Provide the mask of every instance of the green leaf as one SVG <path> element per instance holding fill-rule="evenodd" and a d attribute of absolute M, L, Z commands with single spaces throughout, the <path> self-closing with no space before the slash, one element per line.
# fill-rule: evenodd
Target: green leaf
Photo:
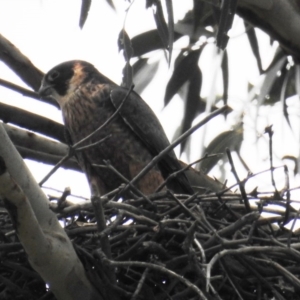
<path fill-rule="evenodd" d="M 87 19 L 91 4 L 92 1 L 90 0 L 82 0 L 80 16 L 79 25 L 81 29 L 82 29 Z"/>

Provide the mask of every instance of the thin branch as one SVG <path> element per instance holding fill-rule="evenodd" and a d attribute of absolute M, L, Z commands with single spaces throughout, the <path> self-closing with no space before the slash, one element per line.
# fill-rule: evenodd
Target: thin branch
<path fill-rule="evenodd" d="M 41 98 L 38 93 L 35 92 L 22 87 L 15 84 L 7 81 L 3 79 L 0 79 L 0 85 L 5 87 L 16 92 L 21 94 L 24 96 L 29 97 L 36 100 L 45 102 L 46 103 L 56 106 L 58 109 L 59 107 L 59 106 L 57 102 L 51 98 Z"/>
<path fill-rule="evenodd" d="M 149 270 L 147 267 L 144 271 L 142 276 L 134 293 L 132 296 L 131 300 L 136 300 L 141 290 L 145 280 L 146 280 Z"/>
<path fill-rule="evenodd" d="M 274 176 L 273 156 L 273 140 L 272 138 L 274 133 L 272 129 L 273 124 L 265 128 L 265 133 L 267 133 L 269 137 L 269 151 L 270 161 L 271 179 L 272 184 L 274 187 L 276 195 L 278 192 L 275 181 Z"/>
<path fill-rule="evenodd" d="M 134 85 L 132 85 L 125 96 L 120 105 L 116 110 L 110 117 L 109 119 L 108 119 L 100 126 L 94 131 L 78 142 L 73 145 L 74 150 L 75 149 L 77 148 L 83 143 L 92 137 L 98 132 L 102 130 L 110 123 L 111 123 L 118 114 L 122 108 L 125 102 L 128 98 L 131 92 L 133 91 Z"/>
<path fill-rule="evenodd" d="M 151 263 L 134 261 L 113 261 L 103 257 L 103 261 L 115 267 L 131 267 L 148 268 L 170 276 L 175 278 L 190 288 L 201 298 L 198 299 L 207 300 L 208 300 L 206 297 L 198 287 L 190 282 L 190 281 L 186 279 L 182 276 L 162 266 L 156 265 Z"/>
<path fill-rule="evenodd" d="M 190 135 L 201 127 L 215 117 L 220 114 L 224 112 L 228 109 L 228 106 L 223 106 L 223 107 L 215 111 L 209 115 L 201 121 L 194 126 L 192 127 L 183 134 L 167 147 L 151 160 L 149 164 L 146 166 L 131 180 L 131 184 L 133 184 L 137 182 L 155 166 L 165 155 L 171 151 L 184 140 L 190 136 Z M 128 184 L 125 190 L 130 186 Z"/>
<path fill-rule="evenodd" d="M 247 213 L 251 211 L 249 200 L 245 190 L 244 182 L 241 182 L 236 171 L 232 158 L 230 151 L 227 147 L 226 150 L 226 151 L 229 162 L 231 166 L 231 170 L 234 175 L 235 178 L 239 186 L 241 192 L 242 198 L 243 198 Z"/>
<path fill-rule="evenodd" d="M 132 184 L 131 184 L 129 180 L 125 177 L 117 170 L 111 165 L 110 161 L 106 160 L 104 160 L 105 165 L 106 166 L 102 165 L 93 164 L 93 166 L 101 168 L 104 168 L 109 169 L 115 173 L 124 183 L 128 184 L 133 191 L 147 201 L 150 206 L 153 207 L 155 206 L 153 202 L 144 194 L 137 188 Z"/>

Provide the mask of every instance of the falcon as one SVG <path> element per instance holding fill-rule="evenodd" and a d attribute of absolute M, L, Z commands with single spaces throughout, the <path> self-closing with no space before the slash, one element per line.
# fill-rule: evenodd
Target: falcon
<path fill-rule="evenodd" d="M 90 185 L 92 193 L 103 195 L 118 188 L 126 180 L 130 181 L 157 155 L 168 146 L 169 142 L 159 121 L 151 109 L 138 94 L 125 88 L 119 86 L 99 72 L 92 64 L 84 61 L 75 60 L 62 63 L 54 67 L 44 76 L 39 92 L 41 96 L 51 96 L 57 101 L 61 109 L 65 126 L 71 139 L 71 143 L 75 144 L 85 139 L 79 146 L 86 146 L 84 150 L 76 151 L 76 157 L 80 166 L 86 175 Z M 159 186 L 164 182 L 169 175 L 182 168 L 173 151 L 170 151 L 146 174 L 134 185 L 142 192 L 147 195 L 154 193 Z M 177 193 L 185 193 L 192 194 L 193 191 L 184 173 L 180 173 L 169 181 L 168 187 Z"/>

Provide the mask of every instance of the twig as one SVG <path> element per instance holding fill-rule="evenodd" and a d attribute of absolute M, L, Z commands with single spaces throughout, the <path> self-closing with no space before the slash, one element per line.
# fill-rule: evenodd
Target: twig
<path fill-rule="evenodd" d="M 296 225 L 296 221 L 298 221 L 299 217 L 300 209 L 298 209 L 295 217 L 294 218 L 293 222 L 288 235 L 287 245 L 290 249 L 291 243 L 291 238 L 293 234 L 295 225 Z"/>
<path fill-rule="evenodd" d="M 56 171 L 61 167 L 64 162 L 65 162 L 75 154 L 71 151 L 69 151 L 69 153 L 62 158 L 48 173 L 39 183 L 39 186 L 42 186 Z"/>
<path fill-rule="evenodd" d="M 242 198 L 243 198 L 247 213 L 248 212 L 252 211 L 251 210 L 247 194 L 246 193 L 244 185 L 244 182 L 241 182 L 236 171 L 232 158 L 230 151 L 227 147 L 226 150 L 226 151 L 228 158 L 229 162 L 231 166 L 231 170 L 234 175 L 235 178 L 239 186 L 241 192 Z"/>
<path fill-rule="evenodd" d="M 142 169 L 131 181 L 130 183 L 133 184 L 140 180 L 143 176 L 153 168 L 165 155 L 171 151 L 184 140 L 189 137 L 192 133 L 199 129 L 202 126 L 218 115 L 224 112 L 228 109 L 228 105 L 226 105 L 219 109 L 218 109 L 205 118 L 194 126 L 192 127 L 183 134 L 178 138 L 171 144 L 163 150 L 149 162 L 149 164 Z M 126 190 L 129 186 L 129 185 L 124 189 Z"/>
<path fill-rule="evenodd" d="M 111 115 L 109 119 L 108 119 L 100 126 L 94 131 L 78 142 L 73 145 L 74 150 L 75 149 L 77 148 L 83 143 L 92 137 L 97 133 L 105 128 L 108 124 L 112 122 L 113 120 L 118 114 L 122 108 L 125 102 L 128 98 L 130 94 L 133 90 L 134 89 L 134 85 L 132 85 L 125 96 L 120 105 L 112 115 Z"/>
<path fill-rule="evenodd" d="M 69 159 L 73 156 L 75 155 L 75 151 L 82 151 L 100 144 L 107 140 L 110 136 L 110 134 L 102 139 L 96 142 L 76 149 L 75 150 L 73 146 L 70 146 L 69 151 L 69 153 L 62 158 L 50 171 L 39 183 L 40 186 L 42 186 L 58 169 Z"/>
<path fill-rule="evenodd" d="M 168 275 L 175 278 L 190 288 L 203 300 L 208 300 L 206 297 L 198 287 L 190 282 L 190 281 L 186 279 L 182 276 L 162 266 L 156 265 L 152 263 L 133 261 L 113 261 L 103 257 L 104 262 L 105 262 L 115 267 L 133 267 L 148 268 Z"/>
<path fill-rule="evenodd" d="M 259 212 L 252 212 L 245 215 L 240 218 L 235 222 L 217 231 L 217 235 L 212 236 L 208 241 L 203 244 L 203 247 L 206 249 L 214 245 L 221 238 L 219 237 L 224 237 L 229 235 L 241 229 L 246 225 L 248 224 L 252 224 L 253 222 L 259 218 L 260 214 Z"/>
<path fill-rule="evenodd" d="M 232 249 L 224 250 L 214 255 L 207 266 L 207 289 L 208 291 L 211 276 L 210 276 L 213 265 L 222 257 L 226 255 L 236 255 L 252 253 L 274 253 L 278 252 L 279 253 L 287 253 L 288 255 L 292 255 L 296 258 L 297 256 L 297 261 L 300 261 L 300 255 L 298 252 L 297 254 L 292 252 L 289 248 L 269 246 L 248 246 L 250 247 L 246 247 L 239 249 Z"/>
<path fill-rule="evenodd" d="M 270 161 L 271 179 L 272 184 L 274 187 L 276 195 L 277 193 L 278 195 L 278 190 L 277 190 L 275 181 L 274 176 L 273 158 L 273 154 L 272 139 L 274 133 L 272 129 L 272 125 L 265 127 L 265 133 L 267 133 L 269 137 L 269 149 Z"/>
<path fill-rule="evenodd" d="M 174 172 L 168 176 L 166 180 L 156 189 L 156 192 L 158 192 L 162 190 L 167 184 L 169 181 L 176 177 L 180 174 L 191 168 L 194 165 L 204 160 L 205 159 L 217 156 L 219 154 L 210 154 L 212 155 L 205 154 L 205 156 L 204 157 L 197 160 L 189 164 L 188 164 L 183 168 L 175 172 Z"/>
<path fill-rule="evenodd" d="M 72 146 L 73 150 L 78 151 L 82 151 L 96 146 L 104 142 L 108 139 L 112 137 L 112 134 L 110 134 L 108 135 L 96 142 L 80 147 L 76 147 Z"/>
<path fill-rule="evenodd" d="M 220 264 L 223 269 L 225 272 L 227 276 L 227 278 L 229 281 L 235 292 L 240 300 L 243 300 L 243 298 L 240 293 L 239 291 L 238 284 L 236 284 L 235 280 L 230 271 L 230 269 L 229 271 L 227 267 L 222 261 L 222 259 L 220 259 Z"/>
<path fill-rule="evenodd" d="M 270 265 L 280 272 L 283 276 L 283 277 L 287 279 L 289 283 L 295 287 L 299 292 L 300 288 L 300 280 L 295 276 L 291 273 L 285 268 L 276 262 L 273 261 L 269 259 L 263 259 L 255 258 L 255 257 L 252 259 L 259 261 L 259 262 L 263 262 L 269 265 Z"/>
<path fill-rule="evenodd" d="M 117 170 L 111 165 L 110 161 L 106 160 L 104 160 L 105 166 L 101 165 L 93 164 L 93 166 L 101 168 L 105 168 L 109 169 L 115 173 L 124 183 L 128 184 L 133 191 L 144 199 L 154 208 L 155 206 L 155 204 L 144 194 L 137 188 L 126 178 Z"/>
<path fill-rule="evenodd" d="M 98 195 L 94 195 L 91 197 L 91 201 L 93 205 L 95 212 L 95 217 L 97 221 L 97 228 L 99 233 L 103 232 L 106 228 L 106 222 L 103 205 L 102 205 L 100 196 Z M 108 236 L 103 234 L 104 235 L 100 235 L 100 239 L 101 247 L 103 251 L 108 258 L 111 258 L 111 250 L 109 241 Z M 114 283 L 116 279 L 114 271 L 112 268 L 109 268 L 109 272 L 108 276 Z"/>
<path fill-rule="evenodd" d="M 289 178 L 288 169 L 286 165 L 284 165 L 285 181 L 286 198 L 286 202 L 285 217 L 283 222 L 282 225 L 283 227 L 286 224 L 289 218 L 290 210 L 290 189 Z"/>
<path fill-rule="evenodd" d="M 9 89 L 19 93 L 23 95 L 24 96 L 32 98 L 36 100 L 41 101 L 41 100 L 46 103 L 56 106 L 58 109 L 59 107 L 59 106 L 57 102 L 51 98 L 42 98 L 35 92 L 22 87 L 15 84 L 7 81 L 3 79 L 0 79 L 0 85 L 5 87 Z"/>
<path fill-rule="evenodd" d="M 138 285 L 131 299 L 132 300 L 133 300 L 137 299 L 138 295 L 139 294 L 141 290 L 145 280 L 147 277 L 149 270 L 147 267 L 144 271 L 142 276 L 140 280 L 139 281 Z"/>

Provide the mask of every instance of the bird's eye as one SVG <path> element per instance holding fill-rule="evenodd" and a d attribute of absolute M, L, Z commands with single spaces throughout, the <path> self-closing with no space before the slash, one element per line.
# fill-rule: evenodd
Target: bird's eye
<path fill-rule="evenodd" d="M 53 81 L 59 77 L 60 73 L 56 70 L 53 71 L 53 72 L 49 74 L 48 79 L 51 81 Z"/>

